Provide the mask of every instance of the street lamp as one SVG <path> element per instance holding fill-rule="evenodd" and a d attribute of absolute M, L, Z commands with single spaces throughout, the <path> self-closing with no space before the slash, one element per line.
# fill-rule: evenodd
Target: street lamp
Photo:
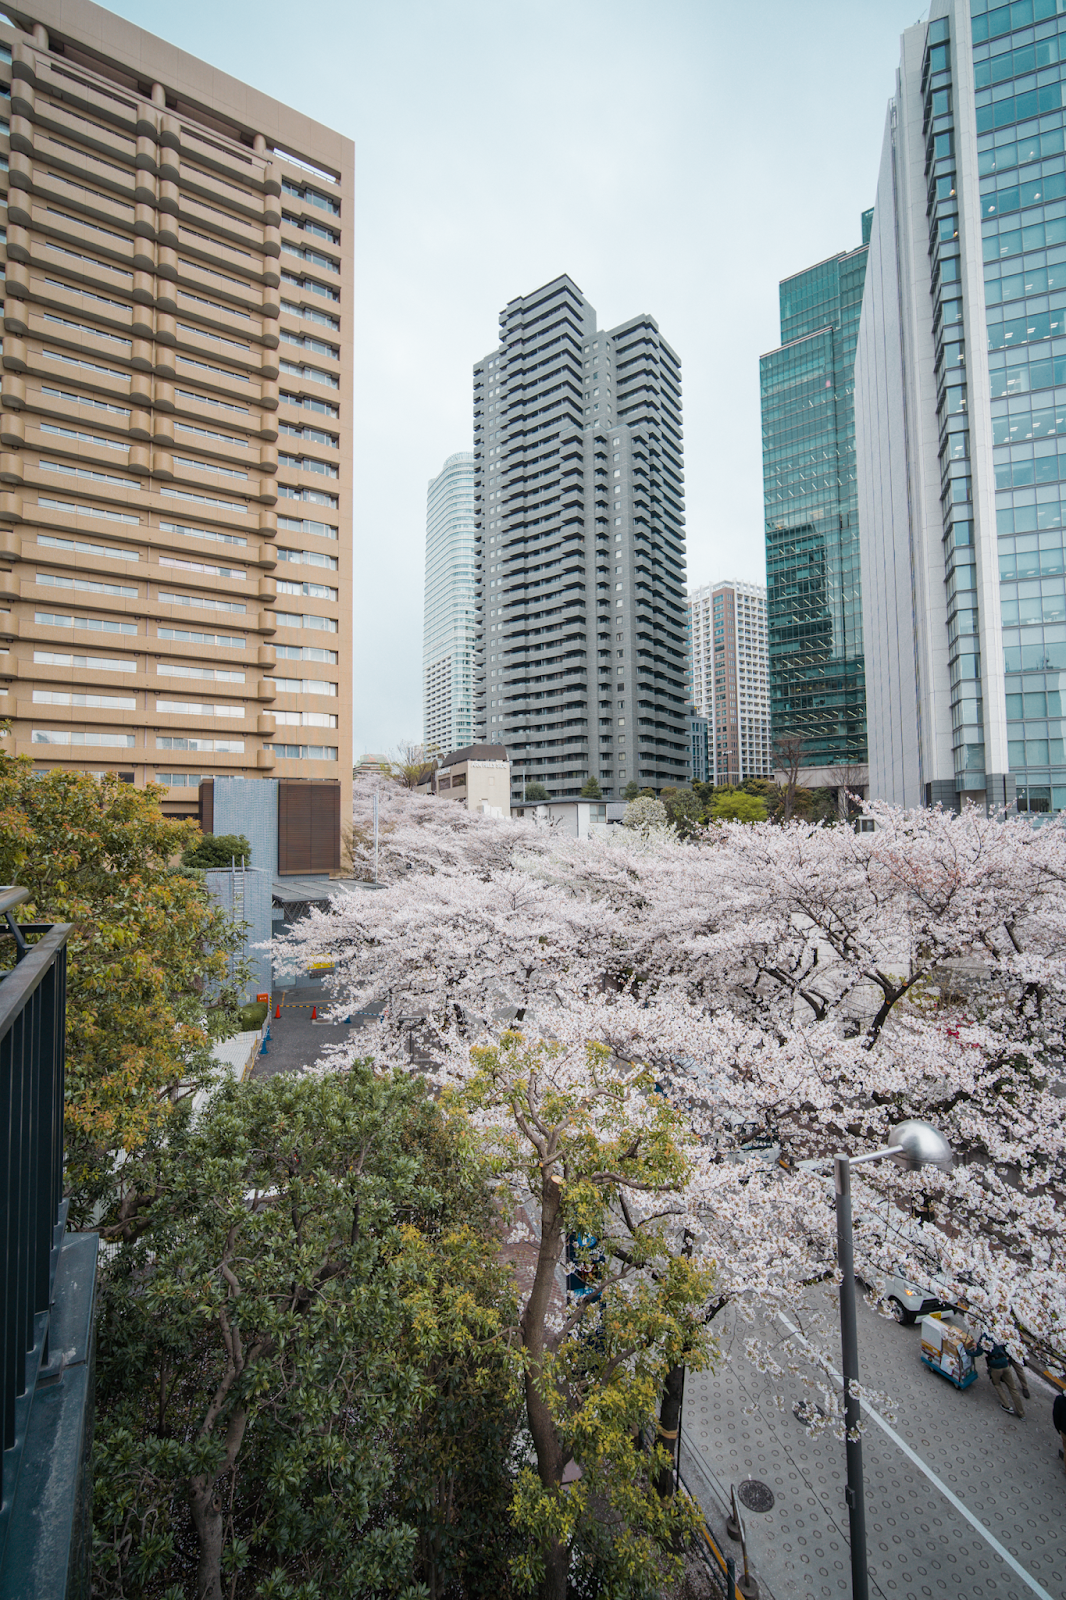
<path fill-rule="evenodd" d="M 859 1399 L 856 1391 L 859 1377 L 854 1273 L 850 1170 L 853 1165 L 889 1157 L 909 1171 L 928 1164 L 950 1169 L 953 1154 L 945 1138 L 930 1123 L 909 1119 L 891 1130 L 889 1146 L 854 1158 L 842 1153 L 834 1155 L 838 1257 L 841 1275 L 840 1304 L 843 1380 L 844 1384 L 847 1474 L 846 1499 L 849 1515 L 853 1600 L 868 1600 L 869 1596 Z"/>

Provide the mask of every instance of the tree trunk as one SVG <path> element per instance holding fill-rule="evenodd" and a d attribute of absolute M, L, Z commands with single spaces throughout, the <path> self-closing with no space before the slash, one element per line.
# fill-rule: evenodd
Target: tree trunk
<path fill-rule="evenodd" d="M 196 1600 L 223 1600 L 221 1569 L 224 1523 L 222 1504 L 218 1489 L 218 1481 L 212 1474 L 210 1478 L 200 1477 L 193 1479 L 190 1488 L 190 1504 L 198 1545 Z"/>
<path fill-rule="evenodd" d="M 550 1347 L 546 1330 L 556 1271 L 562 1256 L 563 1244 L 559 1185 L 546 1175 L 542 1184 L 540 1241 L 537 1267 L 530 1296 L 521 1319 L 522 1342 L 530 1357 L 525 1379 L 527 1420 L 537 1457 L 538 1474 L 545 1489 L 557 1495 L 562 1492 L 563 1454 L 549 1407 L 537 1388 Z M 545 1576 L 542 1591 L 543 1600 L 566 1600 L 569 1553 L 565 1546 L 553 1541 L 545 1550 Z"/>
<path fill-rule="evenodd" d="M 568 1589 L 569 1552 L 563 1545 L 555 1543 L 546 1554 L 545 1576 L 541 1592 L 542 1600 L 566 1600 Z"/>
<path fill-rule="evenodd" d="M 660 1408 L 658 1436 L 657 1441 L 670 1452 L 675 1463 L 679 1460 L 680 1438 L 679 1432 L 681 1419 L 685 1369 L 683 1363 L 670 1368 L 665 1380 Z M 666 1468 L 658 1473 L 655 1482 L 656 1489 L 661 1498 L 666 1499 L 673 1495 L 675 1488 L 673 1468 Z"/>
<path fill-rule="evenodd" d="M 235 1467 L 247 1421 L 247 1411 L 241 1406 L 231 1413 L 226 1427 L 224 1460 L 219 1470 L 209 1474 L 200 1474 L 189 1481 L 190 1506 L 198 1543 L 198 1558 L 196 1600 L 224 1600 L 221 1575 L 221 1558 L 224 1539 L 224 1515 L 220 1490 L 220 1483 Z M 257 1344 L 252 1351 L 252 1360 L 260 1349 Z"/>

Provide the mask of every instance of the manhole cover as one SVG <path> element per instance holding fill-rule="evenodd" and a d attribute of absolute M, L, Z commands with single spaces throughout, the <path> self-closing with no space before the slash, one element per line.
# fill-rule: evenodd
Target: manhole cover
<path fill-rule="evenodd" d="M 754 1512 L 769 1512 L 775 1504 L 775 1497 L 769 1486 L 760 1480 L 749 1479 L 742 1482 L 737 1489 L 738 1498 L 746 1508 Z"/>
<path fill-rule="evenodd" d="M 794 1416 L 805 1426 L 810 1426 L 819 1418 L 825 1419 L 826 1413 L 824 1408 L 805 1399 L 801 1399 L 794 1403 L 792 1408 Z"/>

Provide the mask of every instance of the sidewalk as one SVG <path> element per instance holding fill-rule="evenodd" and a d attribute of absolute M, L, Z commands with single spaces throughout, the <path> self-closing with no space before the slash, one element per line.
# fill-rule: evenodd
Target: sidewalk
<path fill-rule="evenodd" d="M 1050 1420 L 1052 1391 L 1032 1374 L 1024 1421 L 1003 1414 L 981 1366 L 979 1381 L 962 1394 L 919 1362 L 920 1327 L 901 1327 L 859 1304 L 860 1364 L 866 1383 L 890 1394 L 896 1404 L 892 1428 L 993 1537 L 1004 1553 L 974 1528 L 888 1434 L 867 1418 L 863 1440 L 871 1595 L 881 1600 L 921 1600 L 938 1595 L 967 1600 L 1031 1600 L 1042 1593 L 1066 1600 L 1066 1479 Z M 714 1373 L 690 1375 L 686 1384 L 681 1457 L 683 1474 L 724 1548 L 740 1553 L 723 1531 L 730 1487 L 752 1477 L 768 1485 L 776 1500 L 769 1512 L 744 1511 L 751 1565 L 769 1600 L 836 1600 L 851 1595 L 844 1445 L 828 1434 L 812 1439 L 792 1412 L 794 1402 L 813 1394 L 787 1369 L 779 1378 L 760 1373 L 743 1354 L 749 1329 L 724 1313 L 714 1326 L 728 1360 Z M 793 1358 L 782 1328 L 774 1355 L 784 1369 Z M 1012 1557 L 1032 1582 L 1013 1569 Z"/>

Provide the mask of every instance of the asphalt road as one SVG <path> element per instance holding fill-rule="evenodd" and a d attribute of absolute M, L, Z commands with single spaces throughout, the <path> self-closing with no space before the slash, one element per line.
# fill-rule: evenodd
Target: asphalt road
<path fill-rule="evenodd" d="M 881 1600 L 922 1600 L 937 1595 L 972 1600 L 1033 1600 L 1034 1595 L 1066 1600 L 1066 1475 L 1051 1422 L 1052 1390 L 1032 1373 L 1024 1421 L 1003 1413 L 980 1361 L 978 1381 L 961 1393 L 919 1360 L 920 1326 L 902 1327 L 859 1304 L 861 1381 L 892 1397 L 891 1435 L 867 1419 L 863 1440 L 871 1595 Z M 772 1511 L 744 1513 L 751 1562 L 765 1600 L 828 1600 L 851 1594 L 844 1446 L 829 1434 L 812 1437 L 792 1413 L 793 1402 L 813 1396 L 798 1374 L 809 1371 L 779 1323 L 770 1332 L 781 1374 L 761 1373 L 744 1353 L 753 1328 L 729 1316 L 718 1329 L 720 1345 L 731 1356 L 712 1373 L 689 1375 L 686 1384 L 681 1457 L 683 1474 L 725 1550 L 741 1554 L 724 1529 L 730 1486 L 752 1477 L 769 1485 L 776 1499 Z M 954 1495 L 984 1533 L 944 1493 Z M 835 1318 L 835 1302 L 826 1297 L 825 1312 Z M 908 1447 L 936 1481 L 908 1456 Z"/>
<path fill-rule="evenodd" d="M 271 1037 L 266 1046 L 266 1054 L 257 1057 L 252 1074 L 256 1079 L 280 1072 L 294 1072 L 315 1064 L 326 1045 L 346 1042 L 365 1022 L 357 1013 L 351 1025 L 326 1025 L 312 1018 L 315 1007 L 324 1012 L 330 1006 L 330 997 L 323 985 L 307 985 L 279 991 L 274 998 L 275 1006 L 280 1005 L 280 1017 L 271 1016 Z"/>

